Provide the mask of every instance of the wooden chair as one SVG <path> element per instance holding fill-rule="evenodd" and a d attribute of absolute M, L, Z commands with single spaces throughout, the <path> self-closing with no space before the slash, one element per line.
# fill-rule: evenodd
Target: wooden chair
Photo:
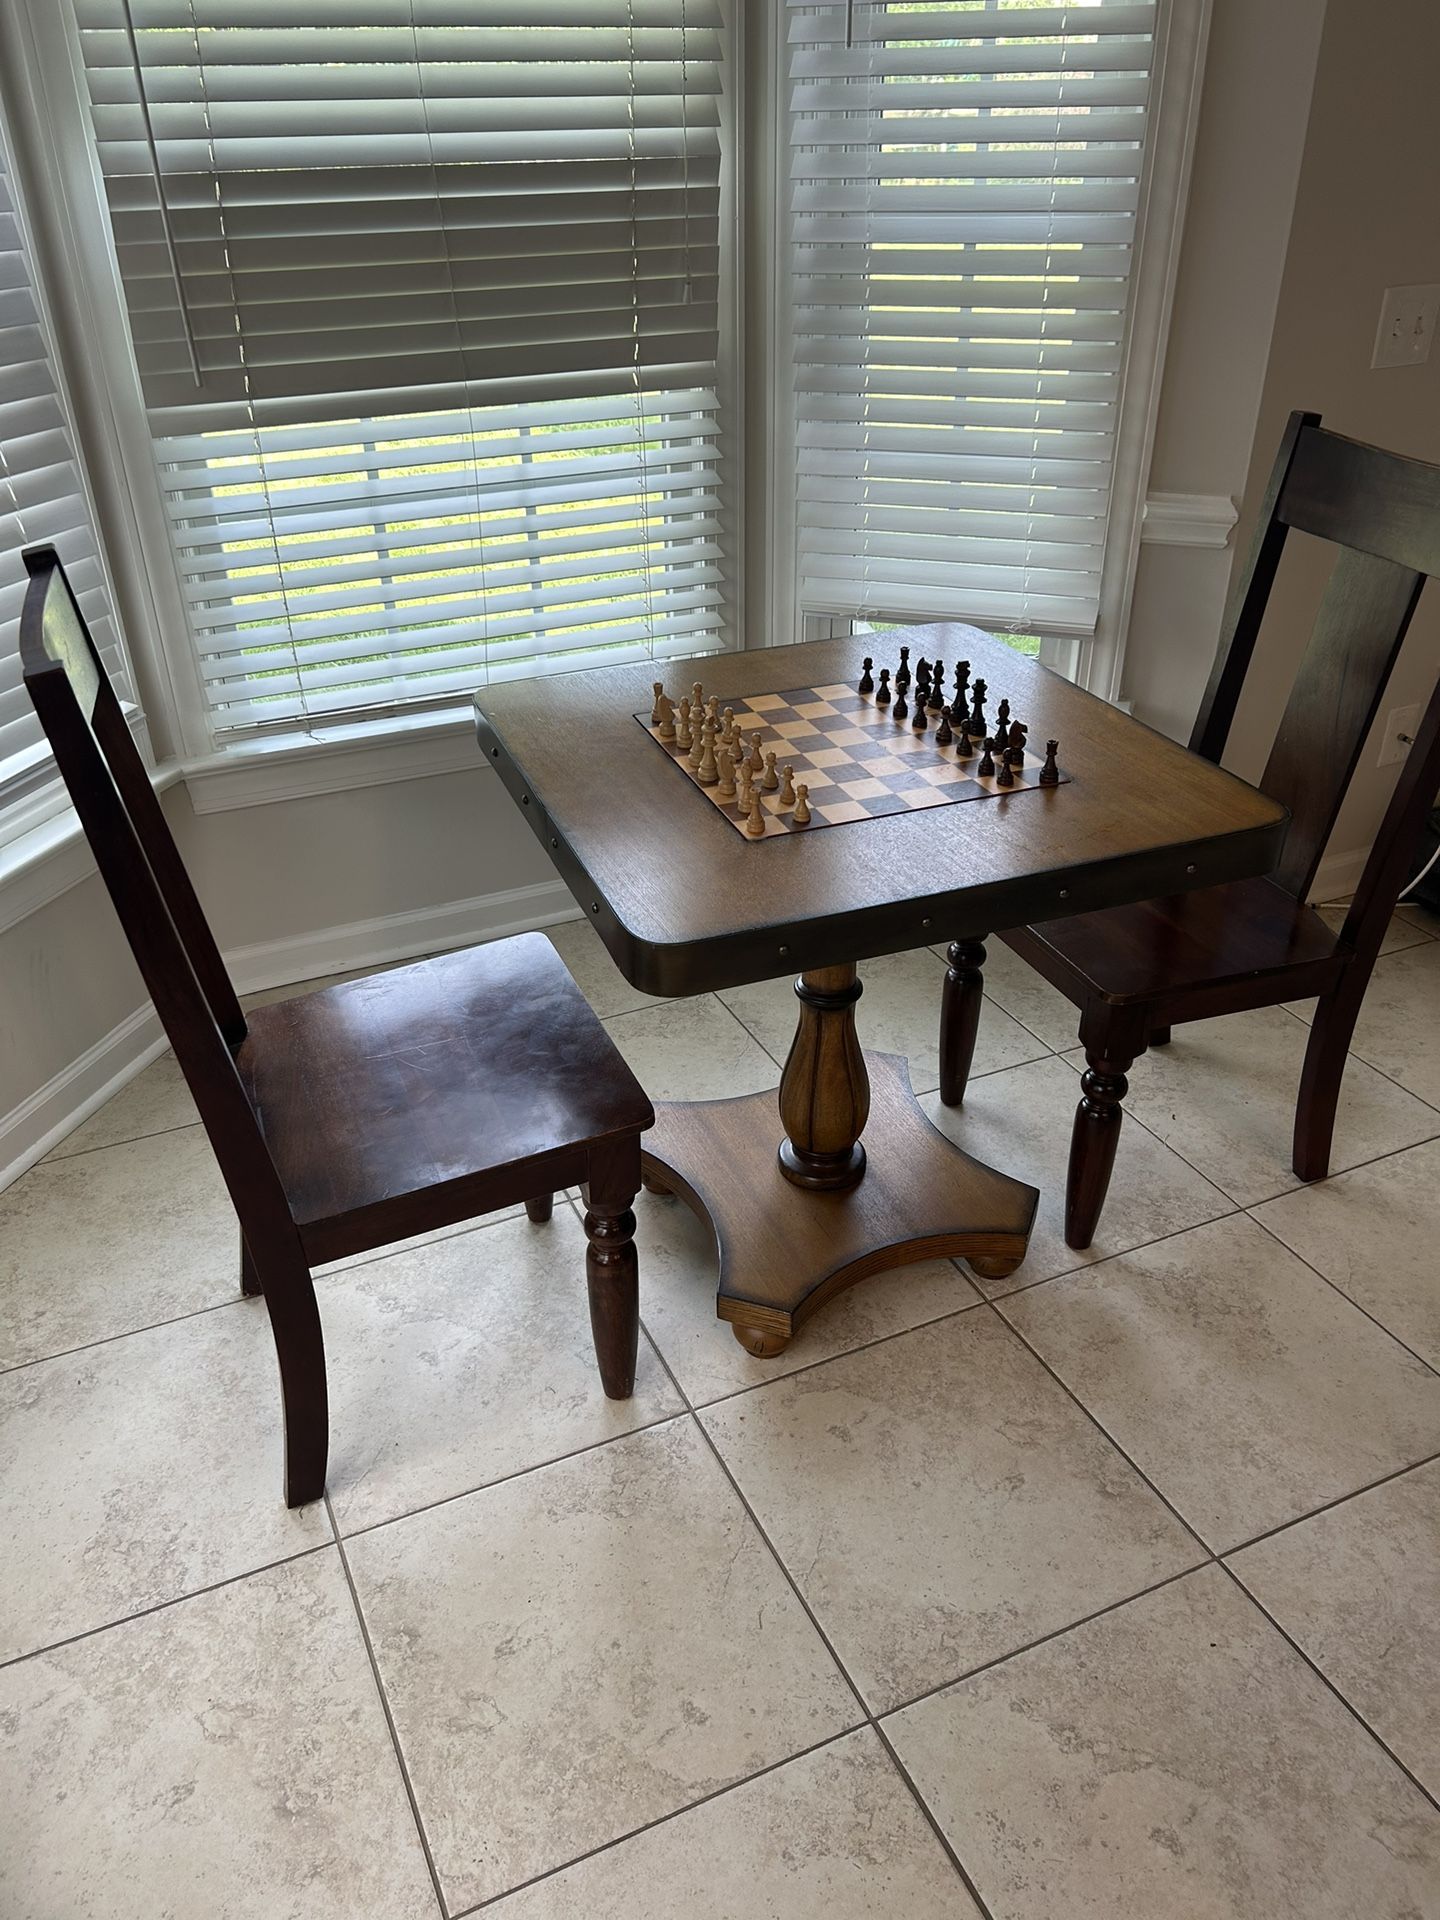
<path fill-rule="evenodd" d="M 1092 1242 L 1113 1166 L 1129 1067 L 1146 1046 L 1166 1043 L 1175 1024 L 1318 995 L 1300 1083 L 1293 1142 L 1293 1169 L 1306 1182 L 1325 1177 L 1346 1054 L 1369 977 L 1420 830 L 1440 783 L 1440 685 L 1430 701 L 1339 934 L 1304 903 L 1427 577 L 1440 571 L 1440 469 L 1323 432 L 1316 414 L 1294 413 L 1289 421 L 1266 494 L 1262 522 L 1248 564 L 1232 592 L 1217 656 L 1189 743 L 1193 752 L 1220 761 L 1290 528 L 1335 544 L 1339 552 L 1260 786 L 1292 814 L 1283 856 L 1273 875 L 1006 932 L 1001 938 L 1080 1008 L 1079 1036 L 1087 1061 L 1073 1128 L 1066 1194 L 1066 1241 L 1079 1250 Z M 941 1016 L 941 1100 L 953 1106 L 963 1100 L 980 1010 L 984 942 L 951 945 Z"/>
<path fill-rule="evenodd" d="M 550 1218 L 554 1191 L 578 1184 L 586 1191 L 587 1277 L 596 1354 L 606 1395 L 625 1399 L 633 1390 L 638 1334 L 638 1283 L 631 1204 L 640 1184 L 640 1134 L 654 1122 L 652 1106 L 546 939 L 526 934 L 242 1012 L 143 765 L 54 551 L 44 547 L 25 554 L 30 580 L 20 622 L 23 676 L 150 994 L 198 1108 L 240 1222 L 242 1291 L 265 1297 L 279 1361 L 285 1428 L 285 1500 L 293 1507 L 321 1496 L 326 1476 L 328 1422 L 324 1351 L 312 1267 L 524 1201 L 533 1222 Z"/>

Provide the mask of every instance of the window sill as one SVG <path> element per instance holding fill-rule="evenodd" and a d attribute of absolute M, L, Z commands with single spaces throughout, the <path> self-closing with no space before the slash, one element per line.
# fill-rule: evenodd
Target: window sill
<path fill-rule="evenodd" d="M 452 712 L 360 725 L 343 725 L 318 733 L 278 735 L 269 740 L 245 743 L 185 764 L 183 773 L 196 814 L 223 812 L 304 797 L 425 778 L 482 767 L 469 712 Z"/>

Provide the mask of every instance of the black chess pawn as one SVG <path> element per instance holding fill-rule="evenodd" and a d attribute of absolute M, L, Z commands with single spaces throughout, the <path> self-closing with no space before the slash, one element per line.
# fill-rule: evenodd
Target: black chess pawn
<path fill-rule="evenodd" d="M 1003 788 L 1013 787 L 1015 783 L 1015 776 L 1007 754 L 1002 754 L 995 775 L 996 786 Z"/>
<path fill-rule="evenodd" d="M 1002 698 L 997 709 L 995 729 L 995 737 L 1002 745 L 1007 741 L 1011 717 L 1010 703 L 1007 698 Z"/>
<path fill-rule="evenodd" d="M 906 687 L 900 683 L 897 672 L 896 683 L 896 695 L 892 711 L 893 717 L 896 721 L 903 721 L 909 716 L 909 708 L 906 696 Z"/>
<path fill-rule="evenodd" d="M 971 689 L 971 705 L 970 709 L 971 731 L 976 738 L 982 737 L 986 731 L 986 722 L 984 712 L 984 706 L 986 695 L 986 681 L 977 677 Z"/>
<path fill-rule="evenodd" d="M 984 738 L 984 752 L 977 769 L 978 776 L 986 778 L 994 776 L 996 771 L 993 755 L 994 743 L 993 738 L 988 737 Z"/>
<path fill-rule="evenodd" d="M 935 744 L 942 747 L 951 744 L 954 737 L 951 719 L 951 709 L 943 704 L 940 711 L 940 718 L 935 735 Z"/>
<path fill-rule="evenodd" d="M 968 716 L 962 716 L 956 752 L 957 760 L 967 761 L 974 756 L 974 742 L 972 738 Z"/>
<path fill-rule="evenodd" d="M 1056 758 L 1059 743 L 1054 739 L 1047 741 L 1045 760 L 1038 777 L 1038 784 L 1042 786 L 1059 785 L 1059 772 Z"/>
<path fill-rule="evenodd" d="M 944 662 L 937 658 L 934 664 L 934 669 L 930 685 L 929 710 L 933 713 L 942 713 L 946 704 Z"/>
<path fill-rule="evenodd" d="M 862 661 L 863 672 L 857 691 L 862 695 L 873 693 L 875 685 L 872 673 L 873 661 L 869 656 Z"/>
<path fill-rule="evenodd" d="M 909 662 L 910 650 L 908 646 L 901 646 L 899 650 L 900 658 L 900 663 L 894 674 L 894 684 L 898 692 L 908 688 L 912 680 L 912 674 Z"/>
<path fill-rule="evenodd" d="M 911 722 L 912 729 L 918 734 L 925 732 L 928 724 L 927 708 L 923 690 L 917 686 L 913 715 Z"/>
<path fill-rule="evenodd" d="M 883 667 L 880 671 L 879 686 L 875 696 L 877 706 L 885 706 L 889 704 L 891 699 L 890 680 L 890 670 Z"/>

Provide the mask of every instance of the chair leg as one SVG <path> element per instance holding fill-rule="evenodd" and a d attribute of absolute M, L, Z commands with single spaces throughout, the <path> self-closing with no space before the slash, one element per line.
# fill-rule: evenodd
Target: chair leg
<path fill-rule="evenodd" d="M 1336 1111 L 1349 1047 L 1371 969 L 1350 967 L 1335 988 L 1320 997 L 1311 1026 L 1299 1087 L 1292 1147 L 1292 1165 L 1297 1177 L 1307 1182 L 1324 1179 L 1328 1174 Z"/>
<path fill-rule="evenodd" d="M 940 1101 L 947 1106 L 959 1105 L 963 1100 L 973 1060 L 983 997 L 983 966 L 986 955 L 985 939 L 978 938 L 950 943 L 947 953 L 948 966 L 942 993 L 940 1029 Z"/>
<path fill-rule="evenodd" d="M 1148 1045 L 1157 1047 L 1170 1044 L 1172 1037 L 1172 1029 L 1168 1024 L 1167 1026 L 1152 1028 L 1148 1036 Z"/>
<path fill-rule="evenodd" d="M 535 1224 L 543 1224 L 551 1220 L 553 1213 L 554 1193 L 547 1193 L 525 1201 L 525 1210 L 531 1222 Z"/>
<path fill-rule="evenodd" d="M 592 1157 L 584 1223 L 587 1240 L 586 1269 L 593 1340 L 604 1392 L 612 1399 L 629 1399 L 634 1389 L 639 1330 L 638 1295 L 638 1261 L 633 1241 L 636 1224 L 632 1204 L 639 1187 L 639 1141 L 637 1135 L 629 1141 L 614 1143 L 609 1151 Z"/>
<path fill-rule="evenodd" d="M 252 1297 L 261 1295 L 263 1290 L 242 1232 L 240 1239 L 240 1267 L 241 1291 L 243 1296 Z"/>
<path fill-rule="evenodd" d="M 1066 1187 L 1065 1240 L 1071 1249 L 1082 1250 L 1091 1245 L 1109 1185 L 1122 1122 L 1122 1102 L 1128 1088 L 1126 1073 L 1133 1060 L 1133 1053 L 1087 1048 L 1087 1067 L 1081 1078 L 1082 1095 L 1074 1117 Z"/>
<path fill-rule="evenodd" d="M 320 1498 L 324 1494 L 328 1453 L 328 1399 L 323 1334 L 311 1274 L 302 1259 L 282 1254 L 276 1258 L 252 1263 L 266 1301 L 279 1366 L 284 1422 L 284 1497 L 291 1509 Z"/>

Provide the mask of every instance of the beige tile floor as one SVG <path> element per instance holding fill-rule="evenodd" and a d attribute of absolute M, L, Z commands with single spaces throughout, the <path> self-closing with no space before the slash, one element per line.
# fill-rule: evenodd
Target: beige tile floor
<path fill-rule="evenodd" d="M 1109 1209 L 1087 1255 L 1065 1249 L 1057 1208 L 1075 1080 L 1074 1014 L 997 945 L 972 1096 L 958 1113 L 935 1102 L 938 954 L 873 965 L 861 1019 L 873 1044 L 906 1053 L 925 1105 L 952 1136 L 1044 1189 L 1030 1260 L 1001 1286 L 941 1260 L 874 1279 L 822 1312 L 777 1363 L 752 1360 L 715 1320 L 709 1237 L 673 1202 L 638 1202 L 644 1332 L 635 1399 L 607 1403 L 592 1368 L 574 1199 L 541 1229 L 515 1214 L 337 1265 L 317 1282 L 330 1351 L 333 1443 L 329 1499 L 296 1515 L 279 1505 L 278 1404 L 263 1305 L 237 1298 L 234 1222 L 174 1063 L 159 1060 L 0 1198 L 0 1906 L 6 1920 L 199 1914 L 243 1920 L 447 1920 L 488 1907 L 505 1920 L 889 1920 L 1440 1920 L 1440 1082 L 1440 923 L 1402 909 L 1379 963 L 1347 1083 L 1332 1179 L 1300 1189 L 1288 1169 L 1289 1120 L 1308 1007 L 1200 1024 L 1138 1068 Z M 785 982 L 670 1005 L 634 993 L 579 921 L 554 940 L 651 1092 L 685 1098 L 775 1085 L 790 1024 Z"/>

